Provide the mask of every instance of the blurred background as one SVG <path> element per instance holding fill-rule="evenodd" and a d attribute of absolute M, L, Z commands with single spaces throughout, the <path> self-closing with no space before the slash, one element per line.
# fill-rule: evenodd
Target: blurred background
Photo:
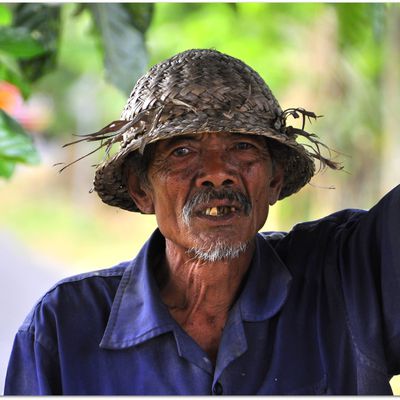
<path fill-rule="evenodd" d="M 400 5 L 393 3 L 131 3 L 24 3 L 0 4 L 0 265 L 2 276 L 0 287 L 0 387 L 1 391 L 14 334 L 31 308 L 43 293 L 62 277 L 109 266 L 134 257 L 156 226 L 154 217 L 131 213 L 104 205 L 91 190 L 95 164 L 101 161 L 103 154 L 94 154 L 73 165 L 60 174 L 56 163 L 67 163 L 93 150 L 96 146 L 85 143 L 65 148 L 61 146 L 75 139 L 74 135 L 94 132 L 119 117 L 128 96 L 138 77 L 154 64 L 178 52 L 191 48 L 213 48 L 241 59 L 261 74 L 283 107 L 302 107 L 324 116 L 306 127 L 337 152 L 332 155 L 343 163 L 344 170 L 339 172 L 321 172 L 300 192 L 274 206 L 264 230 L 287 230 L 300 221 L 316 219 L 343 208 L 369 208 L 399 182 L 400 158 L 399 112 L 400 108 Z M 391 382 L 395 393 L 400 394 L 399 384 L 395 377 Z M 296 120 L 288 122 L 300 126 Z"/>

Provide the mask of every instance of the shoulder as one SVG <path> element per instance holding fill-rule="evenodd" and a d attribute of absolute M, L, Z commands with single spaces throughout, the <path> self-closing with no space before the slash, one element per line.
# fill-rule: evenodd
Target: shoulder
<path fill-rule="evenodd" d="M 327 266 L 333 266 L 336 262 L 337 254 L 343 243 L 343 238 L 349 234 L 367 212 L 362 210 L 346 209 L 316 220 L 297 224 L 288 232 L 267 232 L 261 233 L 267 244 L 271 246 L 282 261 L 287 267 L 293 275 L 306 275 L 314 278 L 324 271 L 332 270 Z"/>
<path fill-rule="evenodd" d="M 273 244 L 278 242 L 283 239 L 291 238 L 293 236 L 305 235 L 309 237 L 320 234 L 324 232 L 347 230 L 358 224 L 361 220 L 369 220 L 373 221 L 375 217 L 379 217 L 383 214 L 387 217 L 386 222 L 394 219 L 397 221 L 400 217 L 400 185 L 398 185 L 381 198 L 369 211 L 354 208 L 350 208 L 339 211 L 322 218 L 306 222 L 303 222 L 295 225 L 290 232 L 265 232 L 261 234 Z"/>
<path fill-rule="evenodd" d="M 356 223 L 366 212 L 365 210 L 353 209 L 344 209 L 346 210 L 339 211 L 322 218 L 306 222 L 296 224 L 289 232 L 278 231 L 260 232 L 264 239 L 268 241 L 271 245 L 275 247 L 283 242 L 290 241 L 293 239 L 302 239 L 302 241 L 306 241 L 312 239 L 324 233 L 332 234 L 333 231 L 338 230 L 346 229 L 354 223 Z"/>
<path fill-rule="evenodd" d="M 59 318 L 60 316 L 70 314 L 75 311 L 83 311 L 90 312 L 91 307 L 97 307 L 102 306 L 108 308 L 111 304 L 123 275 L 132 262 L 123 262 L 113 267 L 75 275 L 61 280 L 48 290 L 39 300 L 26 318 L 19 330 L 34 332 L 38 321 L 49 320 Z"/>

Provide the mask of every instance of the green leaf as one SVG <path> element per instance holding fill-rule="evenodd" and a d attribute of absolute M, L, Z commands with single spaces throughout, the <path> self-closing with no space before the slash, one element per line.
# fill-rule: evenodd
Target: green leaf
<path fill-rule="evenodd" d="M 2 4 L 0 4 L 0 25 L 8 25 L 11 23 L 12 19 L 12 13 L 8 5 Z"/>
<path fill-rule="evenodd" d="M 23 98 L 26 99 L 31 95 L 31 87 L 29 83 L 19 74 L 14 73 L 11 71 L 6 71 L 4 80 L 14 85 L 19 88 L 20 91 Z"/>
<path fill-rule="evenodd" d="M 13 174 L 14 168 L 17 163 L 32 164 L 37 164 L 39 161 L 39 156 L 33 144 L 32 138 L 28 135 L 21 125 L 2 110 L 0 110 L 0 176 L 8 178 Z"/>
<path fill-rule="evenodd" d="M 4 27 L 0 26 L 0 51 L 1 51 L 18 58 L 31 58 L 42 54 L 45 52 L 45 48 L 40 44 L 38 40 L 34 38 L 34 35 L 25 28 L 21 27 L 17 28 L 13 27 Z"/>
<path fill-rule="evenodd" d="M 15 170 L 16 163 L 7 159 L 3 159 L 0 155 L 0 177 L 5 177 L 3 178 L 9 179 L 12 175 Z"/>
<path fill-rule="evenodd" d="M 131 17 L 131 20 L 133 24 L 140 32 L 145 33 L 147 29 L 148 29 L 152 19 L 154 10 L 154 3 L 122 3 L 123 7 L 127 10 Z"/>
<path fill-rule="evenodd" d="M 29 60 L 24 60 L 19 63 L 23 72 L 30 81 L 34 81 L 55 68 L 61 24 L 60 23 L 60 5 L 47 3 L 21 3 L 14 9 L 14 20 L 13 25 L 16 27 L 23 27 L 29 31 L 40 43 L 45 49 L 44 53 Z"/>
<path fill-rule="evenodd" d="M 381 3 L 331 3 L 330 5 L 334 8 L 337 14 L 338 20 L 339 43 L 344 49 L 352 46 L 360 48 L 366 44 L 372 36 L 378 44 L 384 39 L 385 23 L 385 19 L 387 8 L 387 4 Z"/>
<path fill-rule="evenodd" d="M 16 59 L 6 54 L 0 52 L 0 80 L 6 81 L 13 84 L 19 88 L 22 94 L 25 99 L 30 95 L 31 89 L 29 84 L 21 73 L 19 66 Z"/>
<path fill-rule="evenodd" d="M 138 78 L 145 72 L 148 63 L 143 34 L 136 28 L 132 22 L 131 16 L 122 4 L 114 3 L 90 3 L 88 6 L 92 13 L 101 37 L 101 42 L 104 55 L 106 78 L 109 81 L 128 95 L 131 91 Z"/>

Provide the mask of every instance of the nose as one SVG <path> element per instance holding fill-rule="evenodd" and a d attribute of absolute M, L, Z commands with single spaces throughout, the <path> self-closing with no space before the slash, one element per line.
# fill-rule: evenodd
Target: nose
<path fill-rule="evenodd" d="M 237 170 L 227 158 L 223 151 L 207 151 L 203 156 L 202 154 L 201 163 L 196 180 L 196 186 L 201 187 L 213 187 L 217 188 L 223 186 L 228 186 L 236 184 L 238 181 Z"/>

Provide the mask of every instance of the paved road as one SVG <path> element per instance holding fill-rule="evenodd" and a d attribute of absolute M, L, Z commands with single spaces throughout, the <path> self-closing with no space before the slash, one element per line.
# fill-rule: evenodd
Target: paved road
<path fill-rule="evenodd" d="M 37 300 L 56 282 L 62 278 L 70 274 L 60 265 L 53 265 L 38 255 L 29 250 L 12 234 L 4 230 L 0 229 L 0 268 L 1 274 L 0 289 L 0 394 L 2 394 L 4 389 L 4 381 L 9 357 L 15 333 Z"/>

